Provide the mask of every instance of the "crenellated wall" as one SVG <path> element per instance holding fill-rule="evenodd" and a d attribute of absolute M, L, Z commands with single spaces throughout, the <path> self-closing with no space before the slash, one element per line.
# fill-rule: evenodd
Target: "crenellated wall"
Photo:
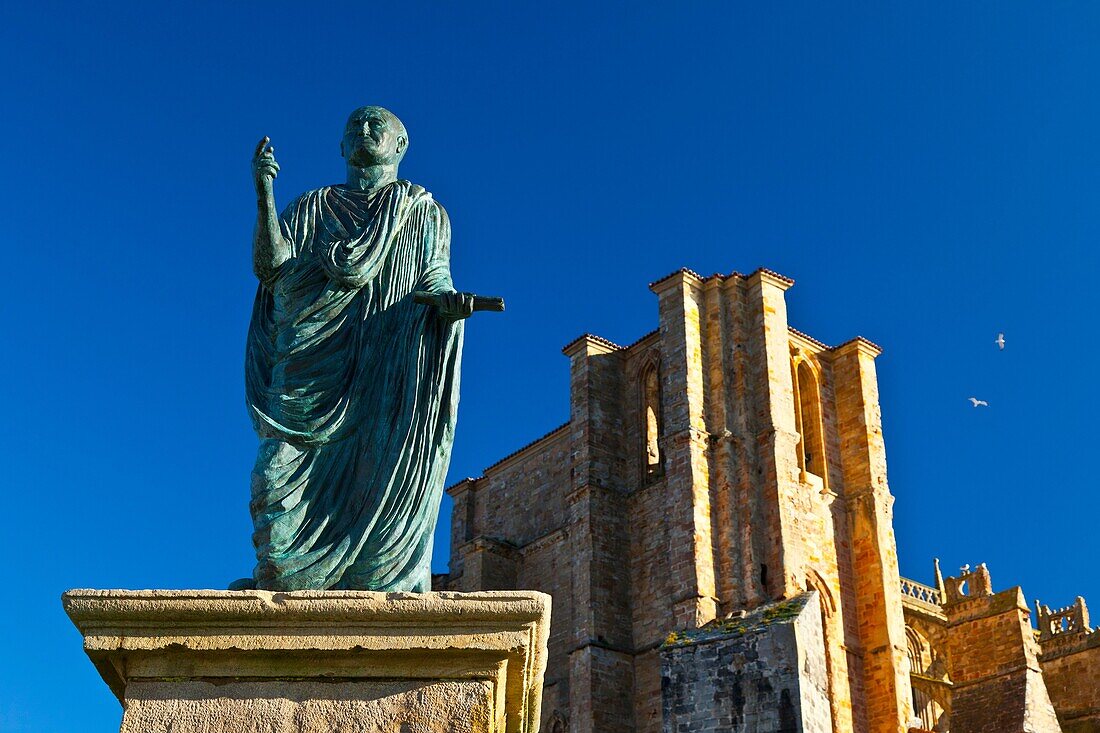
<path fill-rule="evenodd" d="M 1056 610 L 1035 602 L 1039 631 L 1040 661 L 1046 686 L 1064 733 L 1100 733 L 1100 634 L 1090 624 L 1086 603 L 1082 597 L 1077 597 L 1072 605 Z"/>

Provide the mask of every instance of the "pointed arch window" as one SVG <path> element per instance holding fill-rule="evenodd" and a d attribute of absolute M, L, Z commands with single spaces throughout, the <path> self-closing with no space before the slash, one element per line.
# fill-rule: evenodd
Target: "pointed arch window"
<path fill-rule="evenodd" d="M 652 482 L 663 475 L 663 458 L 660 443 L 662 429 L 660 395 L 660 383 L 658 365 L 654 362 L 643 369 L 641 382 L 642 392 L 642 412 L 644 444 L 644 475 L 646 483 Z"/>
<path fill-rule="evenodd" d="M 936 694 L 937 687 L 927 685 L 926 679 L 942 680 L 946 679 L 942 657 L 938 656 L 928 639 L 911 626 L 906 625 L 907 652 L 910 664 L 912 702 L 914 715 L 920 722 L 920 730 L 941 730 L 939 726 L 945 714 L 944 699 Z"/>
<path fill-rule="evenodd" d="M 802 480 L 807 481 L 807 474 L 812 474 L 821 478 L 825 489 L 828 485 L 823 422 L 818 374 L 807 359 L 799 358 L 792 364 L 796 425 L 800 438 L 797 449 L 798 463 L 802 473 Z"/>
<path fill-rule="evenodd" d="M 833 647 L 834 635 L 833 622 L 836 605 L 825 579 L 814 569 L 806 579 L 806 589 L 818 591 L 819 610 L 825 658 L 827 689 L 829 699 L 834 700 L 834 672 Z M 831 722 L 834 733 L 840 730 L 837 708 L 831 705 Z"/>

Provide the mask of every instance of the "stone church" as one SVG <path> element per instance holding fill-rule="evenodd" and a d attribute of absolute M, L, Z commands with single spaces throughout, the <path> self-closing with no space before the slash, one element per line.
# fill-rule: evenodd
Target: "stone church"
<path fill-rule="evenodd" d="M 1036 603 L 1034 617 L 1018 587 L 996 593 L 984 564 L 944 578 L 936 565 L 934 584 L 925 585 L 899 576 L 875 367 L 880 348 L 862 337 L 831 348 L 789 325 L 785 297 L 793 281 L 763 268 L 753 274 L 703 277 L 684 269 L 651 284 L 658 306 L 658 328 L 627 347 L 587 334 L 564 347 L 571 369 L 569 422 L 448 490 L 453 499 L 451 573 L 435 578 L 436 588 L 456 590 L 535 589 L 554 598 L 541 730 L 550 733 L 700 733 L 711 732 L 904 733 L 917 731 L 1075 733 L 1100 732 L 1100 635 L 1091 628 L 1083 599 L 1057 611 Z"/>

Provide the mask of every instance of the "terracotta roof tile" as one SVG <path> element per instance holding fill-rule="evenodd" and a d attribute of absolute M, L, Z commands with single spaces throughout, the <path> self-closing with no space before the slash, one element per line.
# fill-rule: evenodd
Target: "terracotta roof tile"
<path fill-rule="evenodd" d="M 784 281 L 790 285 L 794 285 L 795 280 L 767 268 L 761 267 L 755 272 L 760 272 L 765 273 Z"/>
<path fill-rule="evenodd" d="M 743 279 L 748 276 L 736 271 L 727 274 L 716 273 L 708 277 L 704 277 L 697 272 L 688 268 L 681 268 L 649 284 L 651 289 L 670 278 L 680 274 L 687 274 L 697 279 L 702 282 L 706 282 L 714 280 L 724 281 L 731 278 L 736 278 Z M 761 267 L 756 270 L 753 274 L 757 272 L 768 274 L 785 282 L 789 285 L 793 285 L 795 281 L 792 279 L 770 269 Z"/>
<path fill-rule="evenodd" d="M 679 274 L 687 274 L 692 276 L 701 281 L 705 279 L 696 272 L 688 268 L 680 268 L 650 283 L 648 287 L 652 288 L 665 281 Z"/>
<path fill-rule="evenodd" d="M 624 347 L 602 337 L 589 333 L 584 333 L 566 344 L 562 349 L 562 353 L 567 353 L 573 346 L 586 339 L 594 341 L 615 350 L 622 350 Z"/>
<path fill-rule="evenodd" d="M 788 330 L 792 333 L 811 342 L 812 343 L 824 349 L 828 350 L 833 348 L 811 336 L 788 325 Z"/>
<path fill-rule="evenodd" d="M 862 336 L 856 336 L 835 347 L 832 347 L 832 350 L 836 350 L 855 342 L 860 342 L 868 346 L 877 351 L 881 354 L 883 352 L 883 348 L 874 342 Z"/>
<path fill-rule="evenodd" d="M 793 327 L 788 326 L 788 330 L 792 333 L 807 340 L 824 349 L 831 351 L 835 351 L 855 342 L 861 342 L 881 353 L 883 350 L 881 346 L 861 336 L 857 336 L 844 342 L 836 346 L 830 346 L 811 336 Z"/>
<path fill-rule="evenodd" d="M 445 488 L 445 491 L 449 493 L 451 490 L 456 488 L 462 484 L 468 482 L 475 482 L 484 478 L 484 476 L 479 476 L 477 477 L 468 477 L 464 478 Z"/>

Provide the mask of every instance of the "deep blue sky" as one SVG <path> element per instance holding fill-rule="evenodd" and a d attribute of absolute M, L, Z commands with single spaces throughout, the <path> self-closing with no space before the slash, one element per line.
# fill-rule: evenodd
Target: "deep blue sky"
<path fill-rule="evenodd" d="M 2 449 L 7 563 L 0 591 L 0 731 L 116 731 L 121 710 L 81 651 L 79 636 L 62 612 L 58 595 L 70 587 L 219 588 L 252 568 L 247 482 L 256 444 L 243 405 L 242 349 L 254 290 L 249 251 L 254 208 L 248 161 L 258 137 L 271 135 L 283 171 L 276 184 L 280 205 L 306 189 L 343 179 L 338 143 L 346 113 L 364 103 L 384 104 L 404 118 L 412 141 L 401 175 L 429 187 L 452 215 L 454 280 L 465 289 L 506 296 L 507 314 L 478 316 L 468 327 L 459 427 L 450 479 L 469 475 L 568 418 L 566 342 L 585 330 L 627 343 L 656 326 L 656 303 L 646 284 L 683 265 L 706 273 L 769 267 L 798 280 L 787 296 L 792 325 L 832 344 L 860 333 L 886 347 L 878 366 L 902 574 L 929 582 L 933 555 L 949 570 L 986 560 L 998 589 L 1021 583 L 1028 597 L 1063 606 L 1080 593 L 1100 607 L 1096 565 L 1097 350 L 1093 319 L 1100 233 L 1100 7 L 1093 3 L 864 3 L 862 10 L 814 3 L 606 4 L 347 3 L 306 9 L 304 3 L 46 4 L 10 2 L 0 10 L 0 218 L 5 266 Z M 436 567 L 447 563 L 444 520 Z M 989 400 L 989 409 L 971 409 L 971 394 Z M 992 343 L 998 330 L 1009 340 L 1003 354 Z"/>

